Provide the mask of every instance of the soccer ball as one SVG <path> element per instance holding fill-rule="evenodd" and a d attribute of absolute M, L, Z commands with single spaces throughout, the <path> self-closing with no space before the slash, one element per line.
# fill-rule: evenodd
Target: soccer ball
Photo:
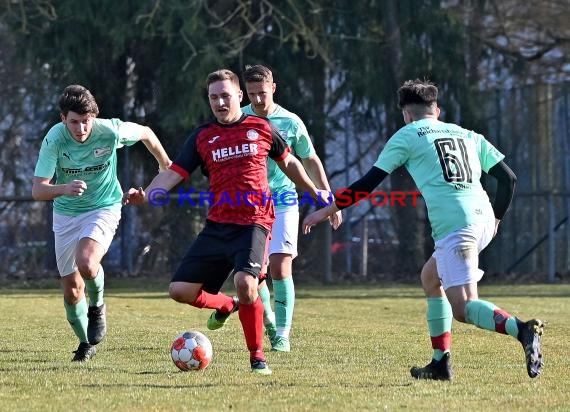
<path fill-rule="evenodd" d="M 212 359 L 213 353 L 212 345 L 209 339 L 203 333 L 196 331 L 187 331 L 178 335 L 171 345 L 171 356 L 174 363 L 181 371 L 199 370 L 203 370 L 209 365 Z"/>

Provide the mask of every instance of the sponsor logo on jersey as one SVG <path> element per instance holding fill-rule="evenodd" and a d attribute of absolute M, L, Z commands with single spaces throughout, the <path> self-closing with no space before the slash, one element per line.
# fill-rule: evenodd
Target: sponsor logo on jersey
<path fill-rule="evenodd" d="M 252 129 L 249 129 L 246 134 L 246 138 L 251 141 L 254 141 L 258 139 L 259 137 L 259 135 L 257 131 Z"/>
<path fill-rule="evenodd" d="M 78 175 L 84 175 L 98 173 L 107 169 L 110 165 L 110 161 L 106 161 L 104 164 L 94 165 L 95 166 L 90 166 L 83 168 L 62 168 L 62 170 L 65 174 L 77 176 Z"/>
<path fill-rule="evenodd" d="M 107 147 L 109 146 L 105 147 L 95 148 L 93 151 L 94 157 L 100 157 L 111 154 L 111 147 Z"/>
<path fill-rule="evenodd" d="M 212 155 L 212 159 L 216 162 L 222 162 L 227 160 L 249 156 L 255 156 L 258 152 L 258 145 L 254 143 L 244 143 L 244 144 L 228 147 L 224 147 L 211 151 Z"/>
<path fill-rule="evenodd" d="M 213 138 L 208 140 L 208 143 L 212 144 L 213 143 L 219 138 L 220 138 L 219 134 L 218 136 L 214 136 Z"/>

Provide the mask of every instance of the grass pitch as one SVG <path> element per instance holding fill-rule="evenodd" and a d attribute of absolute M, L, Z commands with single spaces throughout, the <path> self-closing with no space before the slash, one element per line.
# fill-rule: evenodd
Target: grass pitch
<path fill-rule="evenodd" d="M 223 329 L 209 332 L 204 325 L 210 312 L 175 303 L 166 296 L 167 284 L 137 289 L 135 279 L 127 289 L 110 279 L 106 294 L 109 330 L 107 338 L 98 346 L 99 352 L 93 360 L 84 364 L 70 363 L 77 342 L 66 320 L 59 289 L 35 290 L 0 290 L 0 410 L 13 411 L 296 411 L 369 411 L 385 410 L 484 411 L 570 410 L 570 285 L 481 286 L 479 296 L 522 318 L 537 317 L 547 322 L 543 344 L 545 367 L 542 376 L 532 380 L 527 376 L 522 348 L 513 338 L 454 322 L 452 355 L 455 377 L 452 382 L 415 381 L 409 376 L 409 367 L 429 363 L 431 351 L 425 318 L 425 301 L 419 287 L 298 287 L 291 354 L 267 352 L 268 363 L 275 373 L 268 377 L 249 373 L 248 355 L 238 318 L 234 314 Z M 170 360 L 169 347 L 176 334 L 185 330 L 200 330 L 209 337 L 215 347 L 212 365 L 203 372 L 179 372 Z"/>

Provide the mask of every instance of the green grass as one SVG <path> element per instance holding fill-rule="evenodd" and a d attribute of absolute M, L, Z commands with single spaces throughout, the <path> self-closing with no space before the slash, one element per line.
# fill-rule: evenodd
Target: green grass
<path fill-rule="evenodd" d="M 548 322 L 543 345 L 546 366 L 542 376 L 534 380 L 527 377 L 522 349 L 515 339 L 454 322 L 453 355 L 455 378 L 452 382 L 415 381 L 409 377 L 409 368 L 415 364 L 423 365 L 430 360 L 431 350 L 425 320 L 425 302 L 419 287 L 299 287 L 291 354 L 266 352 L 274 375 L 260 376 L 249 373 L 248 357 L 238 317 L 234 315 L 222 330 L 206 331 L 205 323 L 210 312 L 175 303 L 166 296 L 166 287 L 124 288 L 110 284 L 107 291 L 109 335 L 99 346 L 99 353 L 90 363 L 78 364 L 69 362 L 77 343 L 66 321 L 60 290 L 0 290 L 0 410 L 84 411 L 107 410 L 136 411 L 319 411 L 430 410 L 437 411 L 494 410 L 570 410 L 570 285 L 482 286 L 480 296 L 523 318 L 538 317 Z M 213 364 L 203 372 L 178 372 L 169 357 L 169 345 L 179 331 L 200 330 L 211 339 L 214 349 Z"/>

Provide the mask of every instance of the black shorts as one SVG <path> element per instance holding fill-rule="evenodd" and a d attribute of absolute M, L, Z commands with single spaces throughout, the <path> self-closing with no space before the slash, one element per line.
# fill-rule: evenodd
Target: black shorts
<path fill-rule="evenodd" d="M 231 273 L 242 271 L 258 277 L 267 252 L 268 236 L 268 230 L 262 226 L 254 225 L 223 224 L 207 220 L 205 226 L 190 247 L 175 273 L 171 281 L 176 282 L 199 283 L 203 284 L 203 290 L 209 293 L 218 293 Z"/>

